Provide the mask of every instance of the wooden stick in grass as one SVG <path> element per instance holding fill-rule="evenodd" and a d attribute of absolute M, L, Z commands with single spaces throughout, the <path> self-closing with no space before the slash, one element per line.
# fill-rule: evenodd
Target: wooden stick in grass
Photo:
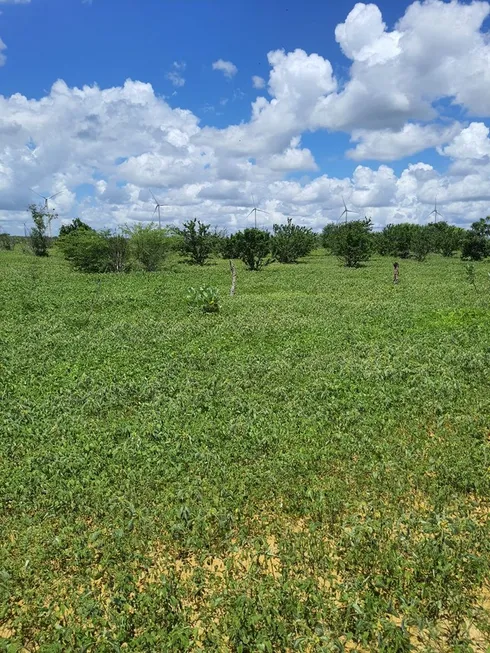
<path fill-rule="evenodd" d="M 232 277 L 232 282 L 230 292 L 230 296 L 234 296 L 236 287 L 236 269 L 234 264 L 232 260 L 229 261 L 230 264 L 230 268 Z"/>

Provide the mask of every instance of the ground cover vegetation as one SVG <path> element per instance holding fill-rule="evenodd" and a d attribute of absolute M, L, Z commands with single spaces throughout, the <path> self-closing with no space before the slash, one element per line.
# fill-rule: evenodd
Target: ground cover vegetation
<path fill-rule="evenodd" d="M 125 234 L 96 233 L 76 225 L 44 256 L 24 255 L 21 242 L 0 255 L 0 651 L 344 651 L 486 651 L 490 641 L 490 469 L 490 266 L 487 258 L 460 257 L 468 231 L 443 252 L 439 240 L 423 257 L 396 235 L 397 226 L 375 235 L 366 221 L 324 231 L 326 249 L 316 250 L 295 266 L 273 262 L 272 235 L 246 234 L 229 238 L 211 232 L 214 246 L 204 264 L 190 265 L 182 257 L 182 233 L 166 231 L 164 248 L 152 227 Z M 237 264 L 237 293 L 230 298 L 229 254 L 247 264 Z M 485 222 L 471 230 L 471 237 L 488 246 Z M 82 264 L 78 251 L 86 250 L 90 261 L 105 260 L 103 267 Z M 392 284 L 392 263 L 400 258 L 400 284 Z"/>

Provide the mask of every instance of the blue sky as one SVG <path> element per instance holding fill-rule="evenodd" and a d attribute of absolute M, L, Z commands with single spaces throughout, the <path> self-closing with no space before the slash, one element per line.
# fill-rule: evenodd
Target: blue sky
<path fill-rule="evenodd" d="M 17 233 L 24 220 L 29 186 L 44 194 L 62 191 L 55 206 L 64 222 L 78 214 L 96 226 L 118 226 L 129 221 L 151 219 L 150 189 L 166 198 L 166 221 L 174 224 L 196 213 L 231 230 L 244 226 L 252 193 L 277 223 L 289 215 L 316 228 L 336 217 L 336 210 L 326 215 L 322 207 L 340 205 L 342 195 L 379 224 L 407 219 L 423 222 L 436 194 L 450 221 L 463 225 L 488 212 L 485 188 L 490 182 L 490 145 L 487 126 L 490 115 L 490 52 L 487 38 L 489 4 L 433 1 L 416 4 L 394 1 L 371 4 L 278 1 L 166 0 L 92 0 L 0 0 L 0 36 L 4 60 L 0 70 L 0 192 L 0 223 Z M 253 82 L 253 75 L 263 78 L 263 87 Z"/>

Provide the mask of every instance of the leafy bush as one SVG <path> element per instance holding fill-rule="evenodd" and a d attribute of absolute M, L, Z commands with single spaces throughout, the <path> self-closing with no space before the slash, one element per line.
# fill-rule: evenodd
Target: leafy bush
<path fill-rule="evenodd" d="M 321 236 L 321 246 L 325 248 L 326 250 L 331 252 L 333 239 L 333 235 L 336 229 L 336 224 L 328 224 L 323 228 Z"/>
<path fill-rule="evenodd" d="M 77 270 L 90 273 L 115 272 L 121 272 L 127 270 L 129 266 L 129 242 L 123 235 L 112 234 L 108 231 L 101 232 L 82 230 L 76 230 L 61 238 L 58 245 L 65 257 Z"/>
<path fill-rule="evenodd" d="M 439 253 L 446 257 L 450 257 L 461 247 L 461 243 L 465 233 L 464 229 L 447 224 L 444 220 L 440 222 L 428 225 L 426 229 L 431 251 Z"/>
<path fill-rule="evenodd" d="M 411 245 L 411 249 L 416 260 L 424 262 L 431 249 L 431 245 L 427 227 L 415 225 L 416 228 L 412 231 Z"/>
<path fill-rule="evenodd" d="M 381 237 L 377 237 L 376 242 L 379 254 L 393 256 L 404 259 L 409 257 L 411 252 L 412 238 L 417 225 L 406 223 L 396 225 L 392 224 L 387 225 L 383 230 Z"/>
<path fill-rule="evenodd" d="M 271 252 L 271 237 L 269 233 L 259 229 L 252 228 L 246 229 L 242 232 L 237 232 L 234 236 L 234 245 L 236 254 L 245 264 L 250 271 L 259 271 L 264 265 L 268 265 L 272 260 L 269 256 Z"/>
<path fill-rule="evenodd" d="M 180 246 L 181 254 L 189 256 L 189 262 L 196 265 L 204 265 L 206 261 L 212 253 L 215 241 L 209 226 L 195 219 L 183 224 L 183 229 L 178 231 L 182 239 Z"/>
<path fill-rule="evenodd" d="M 192 287 L 188 289 L 187 301 L 190 307 L 199 309 L 206 313 L 214 313 L 219 312 L 220 308 L 218 290 L 214 287 L 208 286 L 204 286 L 197 289 Z"/>
<path fill-rule="evenodd" d="M 354 221 L 338 225 L 332 235 L 331 249 L 333 254 L 340 258 L 344 262 L 347 267 L 359 267 L 362 262 L 369 260 L 372 252 L 372 245 L 371 232 L 372 224 L 370 219 L 363 219 L 365 220 Z"/>
<path fill-rule="evenodd" d="M 95 231 L 91 227 L 84 223 L 78 218 L 75 218 L 70 225 L 62 225 L 59 233 L 59 237 L 63 237 L 68 235 L 76 231 Z"/>
<path fill-rule="evenodd" d="M 238 243 L 236 234 L 222 238 L 220 245 L 219 252 L 223 258 L 228 259 L 240 259 L 240 254 L 238 248 Z"/>
<path fill-rule="evenodd" d="M 274 234 L 272 238 L 272 244 L 271 248 L 273 256 L 281 263 L 295 263 L 300 258 L 308 255 L 314 249 L 316 242 L 315 236 L 310 228 L 298 226 L 293 224 L 290 217 L 285 225 L 279 225 L 275 224 L 273 227 Z"/>
<path fill-rule="evenodd" d="M 157 227 L 153 222 L 148 225 L 137 225 L 125 228 L 125 234 L 130 238 L 130 246 L 131 252 L 135 260 L 147 271 L 154 271 L 158 270 L 166 255 L 168 248 L 167 236 L 165 232 Z"/>
<path fill-rule="evenodd" d="M 12 250 L 14 245 L 13 239 L 12 239 L 8 233 L 0 233 L 0 249 L 8 250 Z"/>
<path fill-rule="evenodd" d="M 461 258 L 464 260 L 469 260 L 478 261 L 482 260 L 487 256 L 488 248 L 487 240 L 485 236 L 472 229 L 466 232 L 462 244 Z"/>
<path fill-rule="evenodd" d="M 54 218 L 54 215 L 49 213 L 46 209 L 37 207 L 35 204 L 30 204 L 29 209 L 35 226 L 30 230 L 29 241 L 32 252 L 37 256 L 42 257 L 48 256 L 49 239 L 46 234 L 49 222 Z"/>

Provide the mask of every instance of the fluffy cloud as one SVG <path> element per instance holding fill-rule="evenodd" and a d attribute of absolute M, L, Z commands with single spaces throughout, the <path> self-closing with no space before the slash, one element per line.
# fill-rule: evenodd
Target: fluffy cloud
<path fill-rule="evenodd" d="M 32 1 L 30 0 L 0 0 L 0 4 L 28 4 Z"/>
<path fill-rule="evenodd" d="M 442 151 L 444 155 L 457 159 L 469 159 L 477 161 L 486 160 L 490 160 L 490 141 L 489 136 L 490 130 L 484 123 L 478 122 L 474 122 L 460 132 Z"/>
<path fill-rule="evenodd" d="M 235 76 L 238 71 L 237 67 L 230 61 L 226 61 L 222 59 L 220 59 L 212 63 L 212 69 L 220 71 L 224 74 L 226 78 L 230 79 Z"/>
<path fill-rule="evenodd" d="M 248 120 L 221 129 L 204 126 L 191 111 L 172 107 L 146 83 L 129 80 L 121 87 L 103 89 L 93 86 L 72 89 L 60 80 L 44 98 L 33 100 L 18 94 L 0 98 L 0 219 L 13 233 L 21 233 L 27 204 L 33 199 L 29 186 L 46 195 L 61 191 L 54 204 L 64 220 L 76 215 L 97 227 L 116 226 L 132 220 L 152 220 L 153 207 L 148 189 L 152 187 L 165 206 L 161 214 L 166 223 L 176 223 L 199 213 L 209 221 L 233 229 L 245 226 L 252 193 L 270 216 L 260 216 L 264 227 L 288 217 L 317 228 L 341 215 L 343 195 L 350 207 L 372 217 L 378 225 L 405 219 L 426 221 L 436 196 L 446 219 L 463 224 L 488 213 L 490 178 L 490 132 L 483 120 L 490 116 L 490 45 L 481 27 L 489 12 L 489 4 L 430 1 L 411 5 L 392 31 L 388 30 L 376 5 L 358 4 L 334 33 L 340 47 L 352 63 L 347 81 L 340 84 L 328 59 L 302 50 L 269 52 L 268 96 L 253 99 Z M 321 174 L 311 150 L 300 145 L 302 134 L 320 129 L 347 131 L 354 145 L 346 154 L 355 161 L 392 161 L 432 148 L 448 158 L 448 171 L 442 174 L 422 160 L 398 173 L 387 165 L 358 165 L 350 176 L 338 177 Z M 467 125 L 438 119 L 439 100 L 449 100 L 479 118 Z M 219 60 L 212 66 L 230 78 L 237 72 L 235 64 Z M 174 62 L 168 74 L 176 74 L 173 83 L 181 84 L 185 63 Z M 254 86 L 261 89 L 267 82 L 255 76 Z"/>
<path fill-rule="evenodd" d="M 256 75 L 252 77 L 252 81 L 253 87 L 257 89 L 261 89 L 265 87 L 266 83 L 264 79 L 261 77 Z"/>
<path fill-rule="evenodd" d="M 385 129 L 400 130 L 407 121 L 430 120 L 436 116 L 434 102 L 446 97 L 475 115 L 488 115 L 490 106 L 490 44 L 481 29 L 483 22 L 490 13 L 490 5 L 486 2 L 474 2 L 468 5 L 454 1 L 450 3 L 432 0 L 424 3 L 416 2 L 409 6 L 405 14 L 391 33 L 387 30 L 377 5 L 356 4 L 344 23 L 336 27 L 336 38 L 345 55 L 352 60 L 349 80 L 340 92 L 320 99 L 315 111 L 314 125 L 331 129 Z"/>
<path fill-rule="evenodd" d="M 347 156 L 355 160 L 362 160 L 371 159 L 383 161 L 393 161 L 403 157 L 412 155 L 423 150 L 438 147 L 450 141 L 462 129 L 458 123 L 449 126 L 431 125 L 423 125 L 411 123 L 407 123 L 400 131 L 387 130 L 354 130 L 351 135 L 351 141 L 360 142 L 355 148 L 347 151 Z"/>

